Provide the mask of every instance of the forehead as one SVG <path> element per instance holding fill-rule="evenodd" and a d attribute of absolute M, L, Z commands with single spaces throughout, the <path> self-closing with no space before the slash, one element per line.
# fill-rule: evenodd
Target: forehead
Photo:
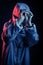
<path fill-rule="evenodd" d="M 18 16 L 16 17 L 20 17 L 20 10 L 16 5 L 13 10 L 13 15 Z"/>

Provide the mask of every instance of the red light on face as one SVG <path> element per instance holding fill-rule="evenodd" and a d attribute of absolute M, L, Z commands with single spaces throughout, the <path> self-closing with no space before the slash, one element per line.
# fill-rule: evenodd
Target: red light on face
<path fill-rule="evenodd" d="M 17 17 L 18 18 L 20 18 L 20 9 L 16 6 L 15 6 L 13 11 L 13 15 Z"/>
<path fill-rule="evenodd" d="M 12 17 L 12 21 L 14 24 L 15 26 L 16 22 L 16 19 L 19 19 L 20 17 L 20 10 L 16 5 L 13 10 Z"/>

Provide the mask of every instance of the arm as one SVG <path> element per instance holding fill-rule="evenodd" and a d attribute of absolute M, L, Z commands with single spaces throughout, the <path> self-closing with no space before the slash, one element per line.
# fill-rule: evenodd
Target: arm
<path fill-rule="evenodd" d="M 6 29 L 7 31 L 6 22 L 3 27 L 3 30 L 1 35 L 2 43 L 2 58 L 4 53 L 4 52 L 6 44 L 4 39 L 6 35 Z"/>
<path fill-rule="evenodd" d="M 31 26 L 27 29 L 26 30 L 26 39 L 27 43 L 29 46 L 30 47 L 34 45 L 38 42 L 39 38 L 36 28 L 35 24 L 31 24 L 33 25 Z"/>

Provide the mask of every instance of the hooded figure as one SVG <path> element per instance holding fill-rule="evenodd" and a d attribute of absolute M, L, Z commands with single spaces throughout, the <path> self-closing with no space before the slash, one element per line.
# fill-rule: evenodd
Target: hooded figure
<path fill-rule="evenodd" d="M 12 14 L 12 16 L 11 20 L 10 20 L 4 24 L 3 29 L 2 36 L 1 34 L 2 42 L 3 42 L 2 45 L 2 65 L 26 65 L 30 65 L 30 58 L 29 47 L 30 47 L 36 44 L 39 39 L 36 28 L 35 24 L 31 22 L 33 15 L 33 13 L 31 12 L 29 7 L 27 7 L 29 6 L 24 3 L 17 3 L 14 7 Z M 24 61 L 24 64 L 23 63 Z"/>

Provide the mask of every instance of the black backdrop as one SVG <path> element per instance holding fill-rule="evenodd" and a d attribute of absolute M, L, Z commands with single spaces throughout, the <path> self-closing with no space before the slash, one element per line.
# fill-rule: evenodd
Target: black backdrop
<path fill-rule="evenodd" d="M 41 63 L 42 59 L 42 52 L 41 52 L 43 48 L 42 47 L 42 30 L 43 30 L 42 26 L 42 22 L 41 18 L 42 14 L 42 10 L 41 7 L 42 9 L 41 5 L 41 1 L 37 0 L 14 0 L 16 1 L 12 0 L 0 0 L 0 34 L 1 36 L 3 25 L 3 24 L 11 18 L 12 12 L 14 5 L 18 2 L 23 2 L 29 5 L 32 12 L 33 12 L 34 16 L 32 20 L 32 22 L 36 24 L 37 30 L 39 35 L 39 39 L 38 43 L 34 46 L 30 48 L 30 61 L 31 59 L 30 63 L 31 61 L 31 65 L 41 65 L 42 61 Z M 0 38 L 0 61 L 1 59 L 1 48 L 2 44 L 1 37 Z"/>

